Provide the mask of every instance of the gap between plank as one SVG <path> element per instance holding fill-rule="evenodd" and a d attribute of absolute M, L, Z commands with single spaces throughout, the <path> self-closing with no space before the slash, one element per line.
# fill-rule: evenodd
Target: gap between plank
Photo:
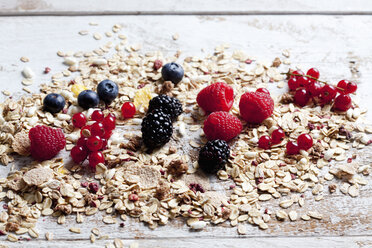
<path fill-rule="evenodd" d="M 306 15 L 338 15 L 342 16 L 347 15 L 372 15 L 372 11 L 321 11 L 317 12 L 309 11 L 283 11 L 279 12 L 275 11 L 175 11 L 171 12 L 167 11 L 106 11 L 102 12 L 92 11 L 75 11 L 62 11 L 52 12 L 48 11 L 22 12 L 0 12 L 0 16 L 8 17 L 21 16 L 94 16 L 117 15 L 164 15 L 168 16 L 179 15 L 189 16 L 196 15 L 215 15 L 219 16 L 244 15 Z"/>

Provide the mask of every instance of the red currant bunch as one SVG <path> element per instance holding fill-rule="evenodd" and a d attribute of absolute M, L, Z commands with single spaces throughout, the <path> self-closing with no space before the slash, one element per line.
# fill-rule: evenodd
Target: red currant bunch
<path fill-rule="evenodd" d="M 90 117 L 90 120 L 95 122 L 90 125 L 86 125 L 87 120 L 86 116 L 82 113 L 78 113 L 73 116 L 72 121 L 74 126 L 81 129 L 80 132 L 80 137 L 75 145 L 72 149 L 70 154 L 72 158 L 75 163 L 80 164 L 84 162 L 88 158 L 89 163 L 89 167 L 94 171 L 97 165 L 97 164 L 106 162 L 102 151 L 107 148 L 107 140 L 111 137 L 112 133 L 116 126 L 116 117 L 111 113 L 106 116 L 104 114 L 101 110 L 95 110 Z"/>
<path fill-rule="evenodd" d="M 334 109 L 341 111 L 347 111 L 352 105 L 351 96 L 350 98 L 349 94 L 354 93 L 357 89 L 356 83 L 345 80 L 341 80 L 336 87 L 328 84 L 328 83 L 319 80 L 320 72 L 315 68 L 310 68 L 305 75 L 301 70 L 297 70 L 289 73 L 290 77 L 288 80 L 288 86 L 291 91 L 294 91 L 294 102 L 298 105 L 302 107 L 307 105 L 311 99 L 316 103 L 318 102 L 323 105 L 328 104 L 334 102 Z"/>

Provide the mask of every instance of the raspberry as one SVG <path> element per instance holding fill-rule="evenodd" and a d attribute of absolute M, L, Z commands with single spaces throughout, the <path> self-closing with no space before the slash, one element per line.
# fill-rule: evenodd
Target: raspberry
<path fill-rule="evenodd" d="M 209 140 L 214 140 L 218 139 L 228 141 L 235 137 L 241 132 L 242 128 L 242 124 L 238 118 L 226 112 L 220 111 L 210 114 L 205 121 L 203 130 Z"/>
<path fill-rule="evenodd" d="M 201 90 L 197 96 L 197 102 L 200 107 L 206 112 L 225 111 L 229 111 L 233 105 L 234 97 L 234 93 L 233 88 L 225 83 L 217 82 Z"/>
<path fill-rule="evenodd" d="M 247 92 L 241 96 L 239 106 L 240 110 L 240 114 L 243 119 L 249 123 L 258 124 L 260 123 L 272 115 L 274 108 L 274 102 L 270 95 L 260 92 Z"/>
<path fill-rule="evenodd" d="M 50 159 L 56 156 L 60 150 L 64 149 L 66 144 L 66 140 L 64 135 L 61 129 L 56 129 L 46 126 L 42 125 L 38 125 L 30 130 L 29 134 L 30 142 L 31 140 L 31 145 L 30 149 L 32 157 L 37 160 L 41 161 Z"/>
<path fill-rule="evenodd" d="M 269 89 L 268 91 L 266 88 L 259 88 L 255 91 L 258 92 L 260 92 L 265 93 L 270 95 Z"/>

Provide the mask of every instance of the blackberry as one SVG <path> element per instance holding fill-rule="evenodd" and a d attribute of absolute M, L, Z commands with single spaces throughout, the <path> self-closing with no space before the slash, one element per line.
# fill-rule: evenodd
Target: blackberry
<path fill-rule="evenodd" d="M 151 99 L 149 103 L 148 113 L 149 113 L 155 110 L 162 110 L 164 113 L 169 115 L 173 122 L 183 111 L 182 106 L 182 105 L 178 99 L 176 98 L 165 95 L 160 95 Z"/>
<path fill-rule="evenodd" d="M 172 135 L 173 131 L 173 127 L 172 122 L 169 116 L 160 110 L 155 110 L 148 114 L 143 120 L 141 125 L 142 137 L 144 143 L 147 147 L 151 149 L 162 146 L 167 143 L 170 139 Z"/>
<path fill-rule="evenodd" d="M 223 168 L 223 167 L 227 162 L 228 159 L 230 155 L 230 152 L 228 144 L 223 140 L 215 140 L 211 141 L 208 141 L 204 147 L 202 147 L 199 153 L 199 160 L 198 160 L 200 168 L 205 172 L 208 173 L 215 173 L 219 170 Z"/>

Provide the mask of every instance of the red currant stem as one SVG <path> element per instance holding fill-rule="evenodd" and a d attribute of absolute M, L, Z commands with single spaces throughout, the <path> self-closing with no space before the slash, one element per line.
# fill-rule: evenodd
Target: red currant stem
<path fill-rule="evenodd" d="M 288 72 L 284 73 L 280 73 L 283 74 L 293 76 L 300 76 L 300 77 L 302 76 L 313 79 L 314 80 L 324 84 L 331 85 L 328 82 L 320 80 L 314 77 L 307 75 L 296 74 Z M 333 86 L 336 88 L 342 91 L 346 90 L 337 86 Z"/>

